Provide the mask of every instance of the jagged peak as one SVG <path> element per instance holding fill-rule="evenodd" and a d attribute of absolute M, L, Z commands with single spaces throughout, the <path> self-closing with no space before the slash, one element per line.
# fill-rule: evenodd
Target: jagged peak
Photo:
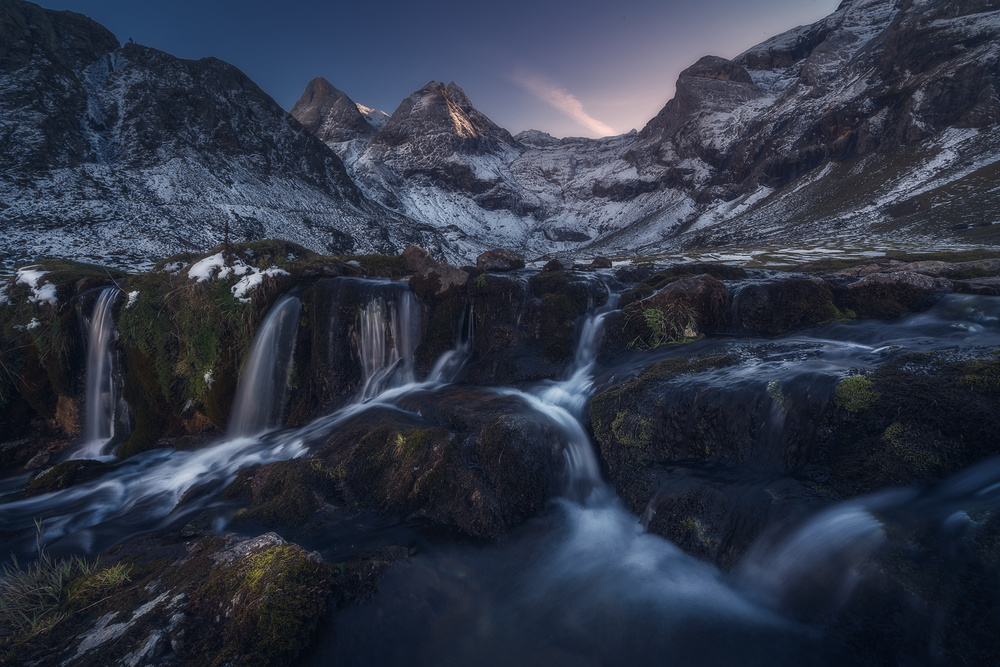
<path fill-rule="evenodd" d="M 391 145 L 398 145 L 422 134 L 448 135 L 462 142 L 462 151 L 478 153 L 494 150 L 501 144 L 516 146 L 516 142 L 506 130 L 500 127 L 475 108 L 462 88 L 454 82 L 446 83 L 432 80 L 404 100 L 376 136 L 376 142 Z"/>
<path fill-rule="evenodd" d="M 308 83 L 302 96 L 291 110 L 291 115 L 309 131 L 328 144 L 334 144 L 358 138 L 368 138 L 374 134 L 379 125 L 370 121 L 371 116 L 363 112 L 360 106 L 345 93 L 335 87 L 322 77 L 316 77 Z"/>

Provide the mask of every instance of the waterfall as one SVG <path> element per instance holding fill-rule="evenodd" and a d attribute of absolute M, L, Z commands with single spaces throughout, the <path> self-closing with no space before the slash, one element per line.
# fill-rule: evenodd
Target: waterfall
<path fill-rule="evenodd" d="M 247 437 L 280 426 L 292 368 L 296 340 L 301 312 L 301 302 L 297 297 L 287 296 L 279 300 L 271 310 L 258 331 L 239 380 L 227 434 L 231 437 Z"/>
<path fill-rule="evenodd" d="M 84 436 L 83 446 L 75 453 L 75 458 L 99 458 L 104 455 L 103 449 L 114 436 L 116 393 L 112 353 L 112 346 L 117 337 L 112 311 L 119 292 L 116 287 L 109 287 L 102 290 L 95 302 L 88 326 Z"/>
<path fill-rule="evenodd" d="M 617 295 L 611 295 L 603 307 L 587 314 L 582 326 L 574 360 L 561 381 L 545 383 L 529 394 L 512 390 L 501 390 L 506 394 L 519 396 L 554 423 L 561 432 L 565 440 L 566 481 L 564 495 L 577 501 L 596 500 L 609 503 L 614 497 L 614 493 L 604 480 L 594 447 L 583 425 L 583 413 L 587 402 L 593 394 L 593 373 L 604 330 L 603 321 L 617 306 Z"/>
<path fill-rule="evenodd" d="M 428 383 L 449 383 L 457 381 L 467 363 L 471 357 L 474 343 L 474 314 L 473 307 L 471 303 L 463 313 L 459 322 L 459 332 L 454 348 L 442 354 L 436 362 L 427 378 Z"/>
<path fill-rule="evenodd" d="M 385 294 L 375 295 L 361 311 L 356 341 L 362 369 L 362 383 L 356 397 L 359 402 L 370 400 L 389 388 L 414 382 L 413 353 L 419 341 L 419 307 L 413 294 L 408 290 L 393 289 Z"/>

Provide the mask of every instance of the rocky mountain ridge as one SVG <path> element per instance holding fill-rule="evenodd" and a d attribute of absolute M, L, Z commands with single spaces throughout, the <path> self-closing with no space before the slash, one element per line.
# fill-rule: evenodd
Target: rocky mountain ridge
<path fill-rule="evenodd" d="M 681 73 L 674 98 L 641 131 L 604 139 L 556 138 L 533 130 L 513 136 L 476 109 L 459 85 L 431 82 L 405 99 L 391 117 L 358 104 L 323 79 L 314 79 L 289 115 L 238 70 L 213 58 L 190 62 L 132 43 L 122 46 L 108 30 L 81 15 L 47 10 L 21 0 L 0 0 L 0 216 L 9 245 L 0 259 L 11 265 L 50 254 L 137 267 L 178 251 L 209 248 L 221 241 L 227 226 L 235 241 L 280 236 L 321 252 L 388 252 L 416 243 L 452 261 L 465 261 L 492 247 L 514 248 L 530 258 L 575 254 L 638 255 L 763 248 L 827 252 L 964 247 L 995 243 L 1000 197 L 996 176 L 1000 168 L 1000 3 L 995 0 L 846 0 L 827 18 L 770 39 L 731 60 L 708 55 Z"/>
<path fill-rule="evenodd" d="M 182 250 L 206 249 L 220 242 L 228 225 L 233 240 L 282 237 L 323 252 L 386 252 L 416 241 L 441 250 L 437 234 L 370 201 L 354 184 L 337 155 L 300 125 L 238 69 L 212 57 L 190 62 L 132 42 L 123 46 L 103 27 L 78 13 L 50 11 L 20 0 L 1 0 L 0 9 L 0 146 L 4 157 L 0 171 L 0 217 L 8 244 L 3 257 L 11 264 L 40 256 L 66 256 L 138 267 Z"/>
<path fill-rule="evenodd" d="M 493 243 L 516 247 L 532 255 L 586 250 L 625 255 L 710 247 L 788 245 L 864 247 L 899 244 L 960 246 L 993 241 L 1000 193 L 989 178 L 996 171 L 1000 98 L 1000 3 L 987 0 L 847 0 L 827 19 L 780 34 L 730 60 L 708 55 L 680 74 L 674 98 L 638 133 L 601 139 L 557 139 L 533 130 L 511 137 L 488 123 L 480 151 L 458 149 L 463 125 L 444 113 L 425 110 L 446 108 L 448 94 L 460 95 L 466 116 L 471 106 L 458 86 L 432 83 L 406 100 L 392 117 L 408 129 L 353 143 L 349 152 L 335 146 L 358 185 L 368 195 L 400 213 L 444 229 L 450 241 L 468 252 Z"/>

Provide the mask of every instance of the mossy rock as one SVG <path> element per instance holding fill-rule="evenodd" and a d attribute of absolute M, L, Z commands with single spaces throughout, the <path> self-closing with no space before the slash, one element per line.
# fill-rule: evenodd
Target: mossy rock
<path fill-rule="evenodd" d="M 55 664 L 72 661 L 76 664 L 115 664 L 138 655 L 151 662 L 199 665 L 288 665 L 308 646 L 320 621 L 325 618 L 335 595 L 335 569 L 318 557 L 271 534 L 254 538 L 226 535 L 189 541 L 150 536 L 133 539 L 110 550 L 99 559 L 103 569 L 118 568 L 120 576 L 104 576 L 99 572 L 83 572 L 68 582 L 57 609 L 57 620 L 48 630 L 31 637 L 18 637 L 4 646 L 15 663 Z M 121 583 L 94 588 L 93 583 L 102 580 Z"/>
<path fill-rule="evenodd" d="M 97 478 L 109 472 L 113 467 L 109 464 L 93 460 L 73 460 L 63 462 L 39 472 L 28 481 L 25 492 L 29 496 L 39 495 L 65 489 Z"/>
<path fill-rule="evenodd" d="M 911 484 L 916 481 L 941 479 L 1000 451 L 995 444 L 995 410 L 1000 397 L 1000 357 L 994 354 L 972 359 L 955 359 L 943 354 L 915 354 L 901 357 L 880 367 L 865 377 L 856 376 L 842 381 L 836 391 L 823 427 L 823 465 L 827 467 L 839 492 L 849 496 L 868 493 L 891 486 Z"/>
<path fill-rule="evenodd" d="M 241 470 L 235 482 L 226 489 L 224 496 L 251 500 L 251 506 L 238 512 L 234 518 L 234 525 L 259 525 L 269 530 L 292 531 L 303 526 L 336 494 L 337 488 L 335 471 L 327 467 L 321 459 L 296 459 Z"/>
<path fill-rule="evenodd" d="M 611 477 L 620 491 L 627 487 L 638 469 L 665 461 L 688 458 L 699 454 L 710 457 L 711 453 L 696 442 L 676 441 L 667 436 L 664 430 L 673 418 L 673 409 L 667 397 L 670 383 L 684 376 L 734 364 L 737 360 L 728 356 L 684 356 L 660 362 L 646 368 L 636 377 L 615 384 L 595 396 L 590 403 L 590 417 L 594 435 Z"/>
<path fill-rule="evenodd" d="M 495 538 L 541 509 L 549 495 L 551 485 L 562 465 L 558 440 L 552 429 L 543 424 L 522 402 L 514 398 L 500 398 L 483 391 L 454 387 L 430 394 L 407 397 L 400 406 L 424 417 L 420 421 L 391 410 L 371 410 L 340 428 L 318 456 L 324 470 L 333 470 L 343 499 L 394 516 L 417 517 L 452 526 L 473 537 Z"/>
<path fill-rule="evenodd" d="M 895 319 L 908 313 L 925 311 L 935 304 L 946 292 L 950 292 L 952 287 L 949 281 L 940 278 L 934 279 L 919 274 L 909 273 L 882 275 L 871 275 L 837 290 L 836 297 L 838 306 L 843 309 L 849 309 L 855 312 L 859 318 L 884 319 Z"/>
<path fill-rule="evenodd" d="M 830 284 L 820 279 L 792 278 L 771 283 L 746 285 L 734 297 L 734 308 L 739 325 L 744 331 L 759 335 L 774 336 L 846 318 L 834 302 L 834 294 Z"/>
<path fill-rule="evenodd" d="M 123 384 L 123 396 L 129 407 L 129 411 L 132 421 L 132 427 L 117 452 L 118 458 L 122 460 L 156 447 L 160 439 L 177 434 L 181 428 L 180 420 L 163 398 L 154 362 L 137 348 L 128 349 L 126 357 L 126 371 Z"/>

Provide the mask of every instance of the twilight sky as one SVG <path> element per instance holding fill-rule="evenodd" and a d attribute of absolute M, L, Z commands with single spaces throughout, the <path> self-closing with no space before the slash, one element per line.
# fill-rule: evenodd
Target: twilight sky
<path fill-rule="evenodd" d="M 124 44 L 129 38 L 184 58 L 217 57 L 239 67 L 287 110 L 291 108 L 311 78 L 321 75 L 357 102 L 391 113 L 402 99 L 431 80 L 458 82 L 478 109 L 513 133 L 534 127 L 557 136 L 603 136 L 642 127 L 672 95 L 678 73 L 704 55 L 735 56 L 747 48 L 792 27 L 813 22 L 833 12 L 841 0 L 617 0 L 558 0 L 507 0 L 499 4 L 451 0 L 408 1 L 207 0 L 39 0 L 47 8 L 72 10 L 88 15 L 112 30 Z"/>

